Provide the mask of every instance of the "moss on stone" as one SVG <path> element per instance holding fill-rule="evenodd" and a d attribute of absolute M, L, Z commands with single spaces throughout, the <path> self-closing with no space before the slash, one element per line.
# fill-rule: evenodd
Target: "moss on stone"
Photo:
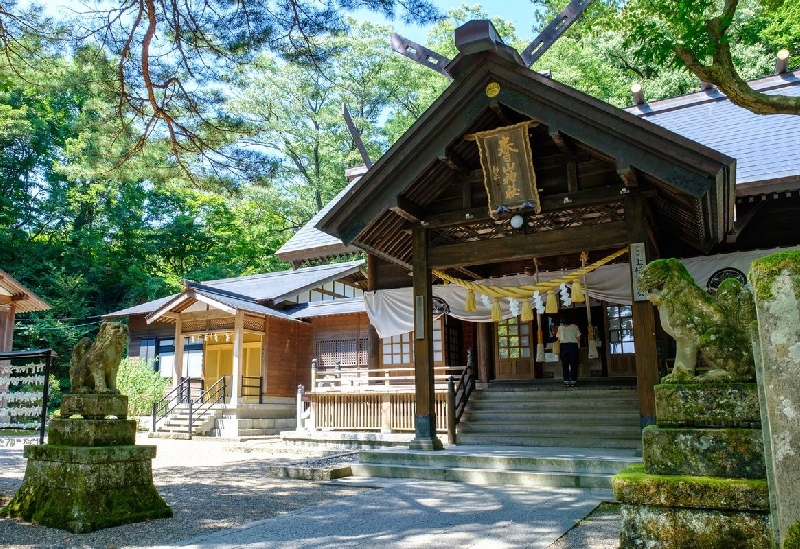
<path fill-rule="evenodd" d="M 759 512 L 729 512 L 716 510 L 671 508 L 623 505 L 621 509 L 622 520 L 620 538 L 620 549 L 688 549 L 763 549 L 771 546 L 771 538 L 768 514 Z"/>
<path fill-rule="evenodd" d="M 790 250 L 772 254 L 752 262 L 748 276 L 748 280 L 753 288 L 758 301 L 772 300 L 772 287 L 775 278 L 785 271 L 792 277 L 795 296 L 800 301 L 800 251 Z"/>
<path fill-rule="evenodd" d="M 800 549 L 800 519 L 788 527 L 786 537 L 783 545 L 783 549 Z"/>
<path fill-rule="evenodd" d="M 763 440 L 761 430 L 755 429 L 725 428 L 667 428 L 650 426 L 643 429 L 643 454 L 645 469 L 649 474 L 670 475 L 689 475 L 740 478 L 766 478 Z"/>
<path fill-rule="evenodd" d="M 658 425 L 663 427 L 672 426 L 698 426 L 759 428 L 761 420 L 757 386 L 755 383 L 738 383 L 707 382 L 703 383 L 669 384 L 662 383 L 654 387 Z"/>
<path fill-rule="evenodd" d="M 613 477 L 612 484 L 615 498 L 624 504 L 701 509 L 714 509 L 728 511 L 739 511 L 743 510 L 765 512 L 769 512 L 769 493 L 767 481 L 763 479 L 737 479 L 702 476 L 680 475 L 654 475 L 646 473 L 644 465 L 631 465 Z"/>

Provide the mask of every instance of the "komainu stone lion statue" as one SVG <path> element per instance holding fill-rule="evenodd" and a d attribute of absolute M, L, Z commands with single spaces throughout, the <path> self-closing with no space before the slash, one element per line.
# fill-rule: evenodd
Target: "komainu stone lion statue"
<path fill-rule="evenodd" d="M 88 337 L 82 338 L 75 346 L 72 353 L 70 365 L 71 393 L 104 393 L 117 394 L 116 382 L 117 374 L 123 351 L 127 342 L 128 334 L 127 326 L 118 322 L 105 322 L 100 325 L 100 330 L 93 344 Z"/>
<path fill-rule="evenodd" d="M 661 381 L 667 383 L 705 381 L 749 382 L 755 380 L 755 369 L 749 332 L 750 325 L 756 318 L 755 307 L 752 295 L 748 289 L 738 281 L 733 279 L 724 280 L 713 297 L 697 285 L 682 263 L 676 259 L 659 259 L 648 264 L 638 277 L 638 287 L 648 293 L 648 298 L 658 309 L 663 329 L 676 340 L 677 352 L 673 371 Z M 712 369 L 703 376 L 695 377 L 698 353 Z"/>

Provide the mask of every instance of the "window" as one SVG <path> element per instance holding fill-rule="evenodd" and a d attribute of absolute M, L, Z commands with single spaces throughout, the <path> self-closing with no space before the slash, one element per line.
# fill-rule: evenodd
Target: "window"
<path fill-rule="evenodd" d="M 141 338 L 139 356 L 141 360 L 146 361 L 152 360 L 154 369 L 159 372 L 163 378 L 172 378 L 174 371 L 175 349 L 174 338 L 159 339 L 155 338 Z M 203 361 L 203 339 L 196 337 L 184 337 L 184 364 L 183 373 L 184 377 L 201 377 Z"/>
<path fill-rule="evenodd" d="M 382 339 L 382 362 L 384 366 L 404 364 L 409 364 L 413 363 L 413 332 L 409 332 L 403 334 Z M 433 328 L 432 346 L 433 348 L 433 359 L 435 364 L 442 364 L 444 359 L 444 349 L 443 320 L 434 321 Z"/>
<path fill-rule="evenodd" d="M 412 347 L 412 332 L 402 334 L 383 339 L 383 364 L 387 366 L 395 364 L 409 364 L 413 362 Z"/>
<path fill-rule="evenodd" d="M 140 360 L 145 363 L 152 361 L 154 369 L 157 370 L 158 366 L 156 360 L 156 338 L 142 338 L 140 341 L 139 356 Z"/>
<path fill-rule="evenodd" d="M 368 338 L 364 338 L 356 339 L 320 340 L 316 342 L 315 356 L 319 359 L 321 368 L 333 368 L 338 361 L 341 366 L 363 366 L 368 365 L 368 344 L 369 346 Z"/>
<path fill-rule="evenodd" d="M 530 323 L 521 323 L 518 317 L 514 317 L 498 323 L 497 333 L 498 335 L 498 357 L 501 359 L 530 358 L 531 354 L 530 345 Z"/>
<path fill-rule="evenodd" d="M 609 325 L 609 337 L 610 345 L 609 349 L 611 354 L 629 354 L 634 353 L 634 340 L 632 310 L 632 306 L 622 305 L 607 306 L 607 313 Z"/>

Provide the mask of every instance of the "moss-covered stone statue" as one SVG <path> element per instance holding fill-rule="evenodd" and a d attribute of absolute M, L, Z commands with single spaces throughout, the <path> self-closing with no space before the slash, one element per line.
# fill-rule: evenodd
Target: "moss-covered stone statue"
<path fill-rule="evenodd" d="M 70 365 L 71 394 L 85 393 L 98 393 L 119 394 L 115 384 L 119 367 L 128 337 L 128 327 L 120 322 L 103 322 L 94 343 L 87 337 L 82 338 L 73 349 Z"/>
<path fill-rule="evenodd" d="M 72 392 L 63 396 L 59 416 L 50 420 L 47 445 L 27 445 L 23 454 L 28 461 L 22 485 L 6 506 L 0 510 L 0 516 L 15 517 L 37 524 L 82 533 L 123 524 L 172 516 L 172 510 L 155 489 L 152 476 L 152 460 L 156 454 L 156 445 L 136 445 L 136 421 L 128 418 L 128 397 L 120 394 L 116 387 L 117 372 L 128 333 L 127 327 L 119 323 L 103 323 L 94 344 L 86 337 L 75 347 L 71 360 L 70 373 Z"/>
<path fill-rule="evenodd" d="M 682 263 L 676 259 L 661 259 L 650 262 L 639 275 L 638 284 L 640 289 L 648 292 L 648 299 L 658 308 L 662 327 L 677 343 L 677 352 L 673 371 L 661 381 L 668 383 L 681 383 L 699 381 L 749 382 L 755 380 L 755 370 L 749 328 L 756 318 L 754 302 L 751 292 L 737 280 L 727 279 L 720 284 L 716 296 L 712 296 L 697 285 Z M 694 378 L 698 354 L 712 369 L 704 375 Z"/>

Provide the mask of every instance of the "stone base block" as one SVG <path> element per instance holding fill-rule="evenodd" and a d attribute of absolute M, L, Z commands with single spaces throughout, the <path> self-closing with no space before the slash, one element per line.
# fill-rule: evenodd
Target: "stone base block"
<path fill-rule="evenodd" d="M 134 445 L 137 424 L 135 420 L 108 419 L 59 419 L 55 418 L 50 421 L 48 436 L 48 445 L 61 446 L 102 447 L 109 446 L 121 446 Z"/>
<path fill-rule="evenodd" d="M 63 395 L 60 409 L 61 417 L 66 419 L 74 415 L 80 415 L 88 419 L 104 419 L 108 416 L 113 416 L 119 419 L 127 419 L 128 409 L 128 397 L 125 395 L 113 394 L 69 394 Z"/>
<path fill-rule="evenodd" d="M 724 428 L 720 429 L 706 428 L 664 428 L 652 426 L 643 429 L 643 458 L 647 473 L 661 475 L 686 475 L 757 479 L 766 477 L 766 469 L 764 457 L 764 445 L 761 429 Z"/>
<path fill-rule="evenodd" d="M 632 465 L 613 477 L 614 496 L 620 502 L 631 505 L 710 509 L 725 511 L 748 511 L 769 513 L 769 491 L 766 479 L 740 479 L 703 477 L 655 475 L 647 474 L 643 465 Z"/>
<path fill-rule="evenodd" d="M 152 480 L 151 460 L 155 455 L 155 446 L 125 446 L 105 448 L 74 448 L 47 446 L 26 446 L 25 453 L 28 462 L 22 486 L 0 514 L 11 517 L 18 517 L 37 524 L 82 533 L 123 524 L 172 516 L 172 511 L 156 490 Z"/>
<path fill-rule="evenodd" d="M 768 513 L 721 511 L 717 510 L 640 506 L 634 506 L 623 504 L 621 508 L 622 520 L 620 538 L 620 549 L 762 549 L 771 547 L 770 519 Z"/>
<path fill-rule="evenodd" d="M 760 428 L 761 421 L 757 385 L 753 383 L 696 383 L 692 384 L 660 384 L 655 386 L 656 413 L 659 426 L 698 426 Z"/>

